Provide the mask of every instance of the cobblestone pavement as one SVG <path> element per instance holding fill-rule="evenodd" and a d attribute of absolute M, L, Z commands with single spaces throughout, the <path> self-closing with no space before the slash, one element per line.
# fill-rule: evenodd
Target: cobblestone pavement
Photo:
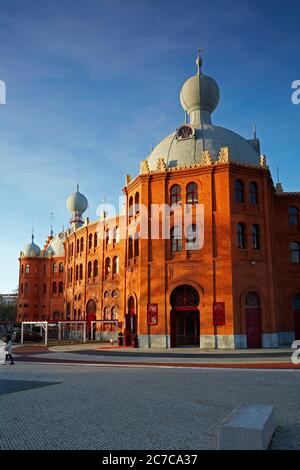
<path fill-rule="evenodd" d="M 273 443 L 274 448 L 300 448 L 300 398 L 299 394 L 300 378 L 298 371 L 211 370 L 203 369 L 115 368 L 80 365 L 56 365 L 19 363 L 14 366 L 0 366 L 0 380 L 11 381 L 10 393 L 0 394 L 0 449 L 148 449 L 213 449 L 217 447 L 217 426 L 239 403 L 266 403 L 275 405 L 278 430 Z M 17 387 L 13 394 L 14 381 L 33 381 L 26 387 Z M 42 386 L 40 382 L 49 382 Z"/>

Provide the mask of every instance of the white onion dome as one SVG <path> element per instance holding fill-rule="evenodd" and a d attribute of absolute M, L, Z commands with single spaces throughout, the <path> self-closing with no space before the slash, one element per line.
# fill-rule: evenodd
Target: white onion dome
<path fill-rule="evenodd" d="M 65 253 L 64 246 L 64 244 L 66 237 L 65 233 L 62 232 L 53 238 L 52 239 L 49 244 L 45 252 L 45 256 L 48 257 L 50 256 L 55 257 L 63 257 Z"/>
<path fill-rule="evenodd" d="M 232 160 L 245 164 L 259 164 L 259 140 L 247 140 L 231 130 L 218 126 L 212 125 L 211 115 L 218 105 L 220 98 L 220 93 L 218 85 L 214 79 L 203 74 L 201 70 L 202 61 L 199 53 L 196 63 L 197 65 L 197 73 L 186 81 L 182 87 L 180 94 L 180 101 L 183 108 L 189 117 L 189 122 L 180 126 L 177 130 L 173 132 L 158 143 L 147 158 L 147 160 L 150 171 L 156 170 L 159 159 L 163 158 L 166 164 L 167 168 L 171 168 L 196 164 L 201 162 L 203 151 L 208 151 L 213 161 L 218 161 L 220 149 L 224 147 L 228 147 L 230 156 Z"/>
<path fill-rule="evenodd" d="M 41 252 L 41 250 L 39 246 L 34 243 L 34 237 L 32 234 L 32 242 L 26 245 L 25 246 L 22 251 L 21 253 L 21 257 L 32 257 L 34 258 L 39 256 Z"/>
<path fill-rule="evenodd" d="M 77 184 L 77 191 L 69 196 L 69 197 L 66 204 L 68 209 L 71 213 L 77 213 L 82 214 L 87 210 L 88 206 L 88 201 L 86 197 L 82 194 L 79 191 L 79 187 Z"/>
<path fill-rule="evenodd" d="M 218 105 L 220 98 L 220 93 L 218 85 L 214 79 L 201 73 L 201 68 L 202 62 L 199 55 L 196 62 L 198 69 L 197 74 L 187 80 L 182 87 L 180 94 L 180 101 L 183 108 L 190 116 L 192 121 L 196 121 L 199 116 L 197 115 L 197 111 L 201 110 L 202 112 L 206 112 L 210 114 L 215 110 Z"/>

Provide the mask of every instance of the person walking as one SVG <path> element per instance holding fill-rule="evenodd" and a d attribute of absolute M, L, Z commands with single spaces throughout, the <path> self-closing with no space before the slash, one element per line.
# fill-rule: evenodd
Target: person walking
<path fill-rule="evenodd" d="M 10 365 L 14 365 L 14 361 L 12 355 L 12 342 L 11 337 L 9 334 L 7 337 L 6 355 L 6 360 L 11 360 Z"/>
<path fill-rule="evenodd" d="M 6 357 L 6 353 L 7 355 L 6 349 L 7 345 L 6 342 L 0 339 L 0 363 L 1 365 L 5 365 Z"/>

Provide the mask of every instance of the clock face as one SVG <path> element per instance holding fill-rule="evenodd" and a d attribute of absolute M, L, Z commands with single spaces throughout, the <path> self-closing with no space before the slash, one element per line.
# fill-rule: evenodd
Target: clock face
<path fill-rule="evenodd" d="M 184 139 L 192 137 L 194 134 L 194 129 L 189 125 L 184 125 L 180 127 L 177 132 L 177 136 L 182 139 Z"/>

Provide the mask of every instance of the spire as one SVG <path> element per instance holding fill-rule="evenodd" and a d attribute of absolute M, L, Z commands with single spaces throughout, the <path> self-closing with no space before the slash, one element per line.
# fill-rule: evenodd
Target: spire
<path fill-rule="evenodd" d="M 50 236 L 53 237 L 53 216 L 54 216 L 53 212 L 50 212 Z"/>
<path fill-rule="evenodd" d="M 79 184 L 77 182 L 77 193 L 79 193 Z"/>
<path fill-rule="evenodd" d="M 32 238 L 32 243 L 34 243 L 34 234 L 32 230 L 31 240 Z"/>
<path fill-rule="evenodd" d="M 197 73 L 199 76 L 201 73 L 201 69 L 203 62 L 201 55 L 201 52 L 203 52 L 200 48 L 198 51 L 198 55 L 196 60 L 197 70 L 198 68 Z"/>
<path fill-rule="evenodd" d="M 253 128 L 254 138 L 255 141 L 257 138 L 257 130 L 256 123 Z"/>

